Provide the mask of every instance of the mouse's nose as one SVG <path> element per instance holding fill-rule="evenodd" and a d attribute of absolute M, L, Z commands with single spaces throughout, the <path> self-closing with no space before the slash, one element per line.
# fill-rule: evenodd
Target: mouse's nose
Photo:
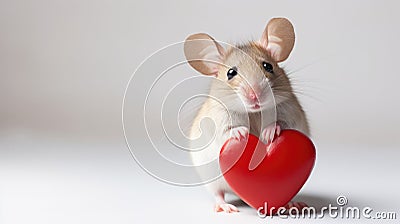
<path fill-rule="evenodd" d="M 257 99 L 257 95 L 254 93 L 255 92 L 251 90 L 249 93 L 249 99 L 252 99 L 250 100 L 255 101 Z"/>
<path fill-rule="evenodd" d="M 258 101 L 258 98 L 256 93 L 253 89 L 249 89 L 248 92 L 248 97 L 250 101 L 254 102 Z"/>

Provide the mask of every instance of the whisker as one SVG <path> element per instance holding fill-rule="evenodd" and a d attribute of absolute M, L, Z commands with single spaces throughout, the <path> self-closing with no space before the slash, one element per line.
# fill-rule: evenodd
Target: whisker
<path fill-rule="evenodd" d="M 324 57 L 320 57 L 314 60 L 309 63 L 307 63 L 302 66 L 301 66 L 298 68 L 291 71 L 286 72 L 286 73 L 288 76 L 292 74 L 296 73 L 313 65 L 322 61 L 324 61 L 331 57 L 331 55 L 328 55 Z"/>

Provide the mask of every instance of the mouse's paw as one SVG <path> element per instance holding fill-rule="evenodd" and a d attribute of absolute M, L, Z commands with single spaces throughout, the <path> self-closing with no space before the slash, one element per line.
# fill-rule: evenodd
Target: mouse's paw
<path fill-rule="evenodd" d="M 280 125 L 276 122 L 272 124 L 271 124 L 262 130 L 261 135 L 260 137 L 263 142 L 267 144 L 272 143 L 275 138 L 275 136 L 279 136 L 281 131 L 281 129 Z"/>
<path fill-rule="evenodd" d="M 245 139 L 247 138 L 249 133 L 249 129 L 245 126 L 237 126 L 239 127 L 232 128 L 230 131 L 230 137 L 235 139 L 238 140 Z"/>
<path fill-rule="evenodd" d="M 297 213 L 293 215 L 300 214 L 302 213 L 302 209 L 305 208 L 309 207 L 308 205 L 303 202 L 291 202 L 293 201 L 289 202 L 285 207 L 286 211 L 286 214 L 293 213 Z"/>
<path fill-rule="evenodd" d="M 226 203 L 218 203 L 220 204 L 216 204 L 215 208 L 215 212 L 223 212 L 230 213 L 239 212 L 239 210 L 234 205 Z"/>

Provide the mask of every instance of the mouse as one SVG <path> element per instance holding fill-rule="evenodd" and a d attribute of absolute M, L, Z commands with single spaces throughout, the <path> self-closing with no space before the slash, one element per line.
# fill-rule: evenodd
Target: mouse
<path fill-rule="evenodd" d="M 212 77 L 209 89 L 208 96 L 201 105 L 191 124 L 189 134 L 191 149 L 199 149 L 190 154 L 194 166 L 203 167 L 198 173 L 202 179 L 206 180 L 216 176 L 220 173 L 219 166 L 205 166 L 218 157 L 222 146 L 229 138 L 244 139 L 250 134 L 257 136 L 265 143 L 270 145 L 283 129 L 296 129 L 309 137 L 310 133 L 309 126 L 305 112 L 293 90 L 290 79 L 280 64 L 288 58 L 294 46 L 295 40 L 294 26 L 287 18 L 273 18 L 267 24 L 259 40 L 253 40 L 234 45 L 225 46 L 206 33 L 199 33 L 188 36 L 184 43 L 184 52 L 186 59 L 190 66 L 203 75 Z M 240 211 L 235 205 L 225 202 L 226 194 L 235 194 L 220 174 L 218 178 L 215 178 L 205 184 L 207 188 L 215 198 L 215 211 L 231 213 Z M 307 206 L 304 202 L 289 202 L 286 207 L 296 207 L 300 209 Z M 262 117 L 271 118 L 266 121 Z"/>

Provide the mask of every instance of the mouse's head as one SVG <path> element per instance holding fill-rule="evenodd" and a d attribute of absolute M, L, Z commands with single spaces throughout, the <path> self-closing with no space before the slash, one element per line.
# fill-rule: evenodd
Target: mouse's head
<path fill-rule="evenodd" d="M 229 47 L 225 49 L 216 41 L 208 35 L 203 33 L 193 34 L 186 39 L 184 49 L 187 60 L 192 67 L 202 74 L 216 77 L 219 82 L 212 89 L 212 91 L 218 92 L 230 100 L 224 100 L 230 108 L 243 108 L 242 104 L 248 112 L 256 112 L 273 106 L 287 99 L 291 96 L 292 90 L 289 80 L 283 70 L 277 64 L 287 59 L 294 45 L 295 37 L 293 26 L 287 19 L 281 18 L 275 18 L 270 20 L 265 29 L 260 40 Z"/>

